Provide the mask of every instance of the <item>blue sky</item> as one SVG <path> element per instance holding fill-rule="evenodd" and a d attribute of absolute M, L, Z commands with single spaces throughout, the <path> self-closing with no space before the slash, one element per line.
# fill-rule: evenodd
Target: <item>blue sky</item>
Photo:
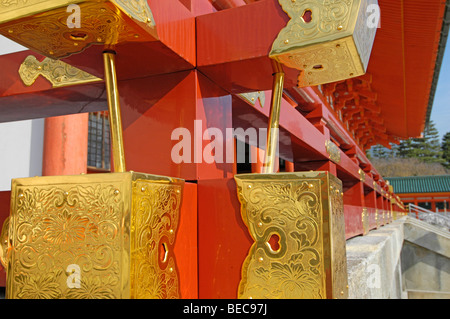
<path fill-rule="evenodd" d="M 443 136 L 448 132 L 450 132 L 450 36 L 447 43 L 447 45 L 444 60 L 442 65 L 439 79 L 434 102 L 432 111 L 431 115 L 431 119 L 436 125 L 441 137 L 441 142 Z"/>

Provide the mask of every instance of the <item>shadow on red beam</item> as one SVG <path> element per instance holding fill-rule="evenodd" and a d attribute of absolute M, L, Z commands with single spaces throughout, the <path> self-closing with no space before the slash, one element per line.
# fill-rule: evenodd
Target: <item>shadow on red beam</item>
<path fill-rule="evenodd" d="M 357 144 L 351 135 L 345 128 L 343 124 L 339 119 L 336 113 L 328 106 L 319 90 L 315 87 L 307 91 L 303 90 L 312 100 L 316 101 L 316 106 L 314 110 L 306 114 L 305 117 L 312 123 L 323 121 L 330 131 L 330 135 L 340 144 L 340 148 L 347 151 L 347 155 L 353 159 L 356 164 L 362 168 L 365 172 L 370 174 L 378 179 L 380 178 L 379 174 L 371 164 L 365 153 Z"/>
<path fill-rule="evenodd" d="M 351 148 L 352 146 L 356 144 L 353 139 L 349 132 L 345 129 L 342 122 L 338 118 L 338 117 L 334 111 L 330 109 L 328 105 L 324 103 L 320 97 L 321 93 L 314 90 L 309 92 L 308 91 L 308 95 L 317 100 L 316 108 L 304 116 L 313 123 L 324 121 L 326 126 L 329 128 L 331 136 L 336 139 L 339 143 L 342 149 L 346 150 Z"/>
<path fill-rule="evenodd" d="M 39 61 L 43 61 L 45 57 L 28 50 L 0 56 L 0 64 L 2 67 L 2 75 L 0 78 L 0 122 L 6 122 L 39 118 L 51 117 L 71 114 L 106 110 L 107 106 L 106 100 L 105 87 L 102 81 L 90 83 L 54 88 L 51 82 L 43 76 L 38 74 L 32 84 L 27 86 L 22 80 L 19 71 L 21 65 L 28 56 L 32 55 Z"/>
<path fill-rule="evenodd" d="M 325 161 L 329 161 L 329 154 L 327 153 L 325 143 L 327 139 L 317 128 L 287 101 L 283 98 L 280 116 L 280 157 L 288 161 L 297 163 L 296 167 L 313 167 L 322 165 L 318 162 Z M 236 97 L 233 98 L 233 126 L 245 129 L 253 127 L 257 130 L 260 128 L 266 128 L 270 109 L 271 91 L 265 91 L 265 103 L 262 107 L 258 102 L 253 105 Z M 345 172 L 345 177 L 354 180 L 360 180 L 359 170 L 359 166 L 348 156 L 340 149 L 341 159 L 337 166 L 338 170 Z"/>
<path fill-rule="evenodd" d="M 107 109 L 105 90 L 103 83 L 95 83 L 97 84 L 80 85 L 55 89 L 43 90 L 25 94 L 19 94 L 0 98 L 0 122 L 6 122 L 31 119 L 57 116 L 80 113 L 103 111 Z"/>
<path fill-rule="evenodd" d="M 268 56 L 271 50 L 273 42 L 279 33 L 286 25 L 289 20 L 288 16 L 281 8 L 277 0 L 262 0 L 251 4 L 197 17 L 197 50 L 198 54 L 197 63 L 199 71 L 223 88 L 229 92 L 234 93 L 269 90 L 272 88 L 272 76 L 273 72 L 272 61 Z M 296 86 L 299 74 L 298 70 L 284 68 L 286 75 L 285 88 Z"/>

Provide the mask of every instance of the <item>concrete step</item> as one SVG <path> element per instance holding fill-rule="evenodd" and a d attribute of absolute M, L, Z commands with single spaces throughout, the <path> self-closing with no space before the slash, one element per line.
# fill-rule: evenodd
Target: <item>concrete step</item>
<path fill-rule="evenodd" d="M 407 290 L 408 299 L 450 299 L 450 292 L 429 291 L 413 290 Z"/>

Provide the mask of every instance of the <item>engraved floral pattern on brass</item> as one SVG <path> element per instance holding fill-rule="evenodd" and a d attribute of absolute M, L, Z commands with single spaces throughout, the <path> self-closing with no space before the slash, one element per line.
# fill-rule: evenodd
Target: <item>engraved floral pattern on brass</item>
<path fill-rule="evenodd" d="M 242 267 L 242 277 L 238 292 L 238 298 L 290 298 L 294 299 L 309 298 L 345 298 L 347 294 L 347 275 L 345 241 L 345 224 L 344 220 L 341 182 L 327 173 L 316 172 L 314 173 L 265 174 L 247 174 L 235 176 L 241 208 L 242 217 L 249 230 L 254 242 Z"/>
<path fill-rule="evenodd" d="M 19 69 L 19 75 L 24 84 L 27 86 L 32 86 L 39 76 L 43 76 L 51 83 L 53 87 L 61 87 L 79 84 L 91 83 L 103 80 L 61 61 L 48 58 L 46 58 L 41 62 L 37 60 L 35 56 L 31 55 L 26 57 Z"/>
<path fill-rule="evenodd" d="M 9 231 L 8 233 L 9 227 L 9 217 L 7 217 L 3 223 L 1 232 L 0 237 L 0 262 L 2 266 L 6 269 L 7 267 L 8 255 L 10 254 L 9 247 L 9 235 L 8 237 Z"/>
<path fill-rule="evenodd" d="M 367 9 L 370 4 L 377 4 L 377 0 L 344 0 L 336 1 L 314 0 L 297 1 L 291 0 L 278 0 L 281 6 L 291 19 L 285 28 L 281 30 L 277 38 L 274 42 L 270 56 L 286 66 L 297 69 L 302 70 L 298 83 L 300 87 L 316 85 L 339 81 L 363 75 L 366 71 L 376 32 L 376 28 L 371 28 L 367 23 Z"/>
<path fill-rule="evenodd" d="M 133 183 L 133 209 L 132 222 L 134 226 L 131 230 L 132 245 L 131 276 L 133 284 L 131 292 L 131 298 L 150 299 L 167 299 L 180 298 L 179 283 L 177 268 L 173 252 L 176 232 L 179 221 L 179 211 L 181 203 L 181 186 L 155 184 L 150 181 L 140 179 Z"/>
<path fill-rule="evenodd" d="M 168 250 L 172 250 L 178 222 L 183 181 L 164 177 L 129 172 L 123 173 L 28 178 L 12 180 L 12 210 L 8 229 L 9 247 L 10 252 L 6 258 L 7 272 L 6 298 L 48 299 L 63 298 L 75 299 L 148 298 L 179 298 L 177 270 L 173 253 L 165 262 L 159 262 L 161 242 L 167 243 Z M 145 289 L 141 289 L 142 285 L 147 285 Z"/>
<path fill-rule="evenodd" d="M 154 21 L 150 8 L 145 0 L 89 1 L 53 1 L 49 0 L 35 1 L 24 1 L 18 0 L 12 2 L 7 0 L 0 3 L 0 34 L 41 54 L 55 59 L 59 59 L 82 51 L 93 44 L 103 45 L 107 47 L 113 46 L 119 43 L 134 41 L 154 41 L 158 38 Z M 80 7 L 81 17 L 80 28 L 68 28 L 67 20 L 71 13 L 66 12 L 67 6 L 72 3 Z"/>

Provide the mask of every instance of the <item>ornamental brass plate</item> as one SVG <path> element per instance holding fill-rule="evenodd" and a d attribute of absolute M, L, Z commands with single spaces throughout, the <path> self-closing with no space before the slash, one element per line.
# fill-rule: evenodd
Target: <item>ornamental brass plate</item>
<path fill-rule="evenodd" d="M 363 234 L 366 235 L 368 234 L 370 230 L 369 221 L 369 216 L 368 209 L 363 207 L 361 216 L 363 229 Z"/>
<path fill-rule="evenodd" d="M 373 25 L 370 16 L 371 11 L 369 6 L 378 4 L 377 0 L 345 0 L 335 1 L 313 0 L 304 1 L 286 0 L 278 0 L 281 6 L 291 19 L 285 28 L 281 30 L 273 45 L 270 57 L 287 66 L 303 71 L 300 76 L 298 85 L 302 87 L 322 84 L 344 80 L 365 74 L 367 69 L 378 25 Z"/>
<path fill-rule="evenodd" d="M 155 23 L 150 9 L 146 0 L 110 0 L 86 1 L 74 0 L 70 1 L 64 0 L 5 0 L 0 2 L 0 34 L 28 48 L 45 56 L 55 59 L 63 58 L 82 51 L 93 44 L 102 45 L 106 48 L 125 42 L 146 41 L 154 41 L 158 39 Z"/>
<path fill-rule="evenodd" d="M 348 294 L 345 228 L 343 205 L 342 182 L 328 172 L 309 172 L 307 173 L 247 174 L 235 176 L 242 217 L 254 241 L 249 253 L 242 266 L 242 277 L 238 292 L 238 298 L 303 299 L 346 298 Z"/>
<path fill-rule="evenodd" d="M 6 257 L 7 283 L 6 298 L 46 299 L 50 298 L 93 299 L 132 298 L 180 298 L 178 275 L 173 249 L 178 223 L 184 181 L 165 177 L 130 172 L 121 173 L 15 179 L 12 183 L 12 197 L 8 231 L 8 253 Z"/>
<path fill-rule="evenodd" d="M 19 68 L 19 75 L 23 83 L 27 86 L 33 85 L 38 77 L 42 76 L 50 82 L 54 88 L 79 84 L 83 84 L 102 81 L 101 79 L 81 70 L 59 60 L 54 60 L 50 58 L 46 58 L 42 61 L 38 61 L 35 56 L 29 54 Z"/>

